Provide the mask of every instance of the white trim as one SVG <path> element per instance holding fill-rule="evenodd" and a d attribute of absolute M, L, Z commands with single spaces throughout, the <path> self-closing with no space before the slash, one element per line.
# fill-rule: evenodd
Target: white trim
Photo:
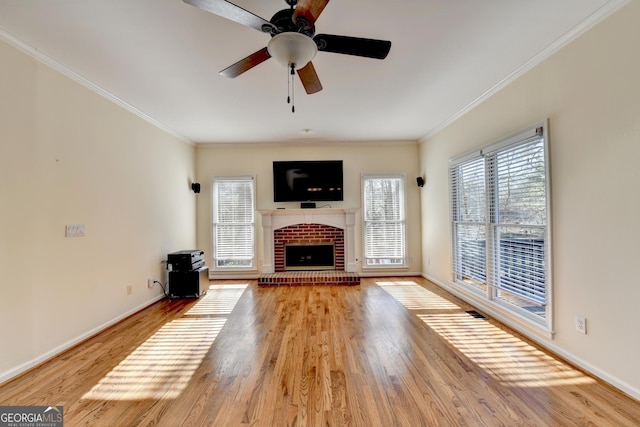
<path fill-rule="evenodd" d="M 548 126 L 548 118 L 537 122 L 529 126 L 525 130 L 514 133 L 506 137 L 500 139 L 483 147 L 480 151 L 481 155 L 484 156 L 490 155 L 511 145 L 518 144 L 527 139 L 538 137 L 543 138 L 541 137 L 547 136 L 546 129 Z M 539 135 L 537 131 L 538 128 L 543 128 L 543 135 Z"/>
<path fill-rule="evenodd" d="M 12 34 L 0 26 L 0 39 L 29 56 L 46 65 L 70 79 L 112 102 L 167 133 L 190 145 L 195 145 L 194 142 L 184 136 L 173 129 L 156 120 L 137 108 L 123 100 L 97 84 L 80 75 L 61 63 L 52 58 L 43 52 L 25 42 Z"/>
<path fill-rule="evenodd" d="M 554 280 L 553 257 L 553 248 L 554 244 L 552 223 L 553 224 L 552 206 L 553 202 L 553 196 L 551 192 L 552 184 L 552 172 L 550 155 L 551 151 L 550 143 L 549 120 L 548 118 L 543 121 L 544 156 L 546 179 L 545 185 L 546 199 L 546 233 L 545 238 L 548 243 L 545 252 L 546 259 L 545 259 L 547 274 L 546 282 L 547 288 L 546 296 L 547 308 L 545 308 L 546 322 L 551 331 L 555 329 L 554 308 Z"/>
<path fill-rule="evenodd" d="M 612 0 L 599 9 L 580 23 L 575 26 L 563 35 L 534 56 L 521 65 L 471 102 L 436 126 L 432 128 L 429 132 L 418 139 L 420 142 L 424 142 L 444 129 L 462 117 L 467 113 L 482 103 L 514 81 L 557 52 L 577 38 L 585 32 L 593 27 L 631 1 L 632 0 Z"/>
<path fill-rule="evenodd" d="M 536 130 L 541 127 L 543 128 L 543 137 L 547 140 L 549 136 L 548 133 L 549 119 L 545 118 L 534 123 L 528 126 L 523 130 L 516 132 L 487 144 L 482 145 L 480 149 L 477 149 L 449 158 L 449 167 L 458 165 L 472 159 L 491 154 L 510 145 L 519 143 L 523 140 L 537 136 Z"/>
<path fill-rule="evenodd" d="M 165 294 L 160 294 L 138 306 L 94 328 L 38 356 L 0 374 L 0 385 L 41 364 L 59 355 L 73 347 L 102 332 L 132 315 L 140 311 L 165 298 Z"/>
<path fill-rule="evenodd" d="M 328 139 L 310 139 L 295 139 L 288 141 L 263 141 L 257 142 L 253 141 L 237 142 L 199 142 L 195 145 L 201 147 L 226 148 L 251 148 L 255 147 L 264 148 L 289 147 L 312 146 L 315 148 L 320 147 L 343 147 L 347 146 L 354 147 L 385 146 L 419 146 L 419 140 L 353 140 L 339 141 Z"/>
<path fill-rule="evenodd" d="M 362 263 L 361 271 L 368 271 L 372 274 L 378 274 L 374 272 L 389 270 L 405 270 L 409 268 L 407 230 L 407 194 L 406 173 L 402 172 L 390 173 L 361 173 L 361 196 L 362 216 L 361 214 L 362 226 L 361 242 L 362 248 Z M 367 265 L 367 259 L 366 255 L 367 251 L 366 238 L 366 223 L 365 182 L 369 179 L 391 179 L 394 178 L 401 178 L 400 208 L 402 209 L 403 237 L 403 250 L 404 254 L 402 264 L 392 265 Z"/>
<path fill-rule="evenodd" d="M 523 130 L 516 132 L 473 151 L 449 159 L 449 170 L 448 174 L 449 186 L 449 204 L 451 227 L 451 234 L 452 286 L 459 285 L 461 292 L 465 293 L 469 291 L 464 285 L 456 280 L 455 265 L 457 261 L 457 256 L 455 252 L 456 242 L 456 237 L 455 233 L 456 225 L 464 222 L 455 220 L 453 204 L 454 189 L 452 179 L 452 170 L 455 171 L 463 162 L 482 161 L 487 165 L 487 160 L 501 151 L 536 139 L 542 139 L 544 146 L 546 205 L 546 224 L 541 227 L 535 226 L 535 228 L 544 228 L 545 232 L 545 298 L 545 318 L 539 318 L 528 313 L 519 313 L 517 309 L 509 310 L 510 305 L 502 303 L 495 293 L 499 288 L 492 281 L 494 264 L 488 260 L 496 259 L 492 253 L 494 246 L 494 236 L 495 226 L 509 226 L 503 223 L 492 223 L 493 219 L 489 217 L 485 218 L 487 248 L 486 261 L 486 290 L 482 295 L 469 292 L 475 298 L 482 298 L 484 302 L 476 301 L 476 304 L 491 304 L 497 308 L 502 307 L 507 311 L 533 325 L 539 325 L 542 330 L 550 332 L 554 329 L 553 314 L 553 301 L 550 295 L 553 295 L 551 257 L 552 236 L 550 231 L 551 217 L 550 170 L 549 159 L 549 135 L 548 130 L 549 122 L 548 118 L 539 121 Z M 491 186 L 484 190 L 487 194 L 486 213 L 490 212 L 493 203 L 491 193 Z M 487 185 L 491 185 L 488 180 L 490 173 L 485 166 L 485 181 Z"/>
<path fill-rule="evenodd" d="M 358 273 L 360 277 L 414 277 L 422 275 L 418 272 L 404 271 L 391 271 L 394 269 L 390 267 L 384 271 L 380 271 L 376 270 L 375 272 L 364 270 Z"/>
<path fill-rule="evenodd" d="M 222 271 L 214 272 L 210 270 L 209 275 L 209 279 L 212 280 L 258 280 L 261 276 L 255 272 L 250 272 L 245 274 L 241 272 L 234 274 L 229 273 Z"/>
<path fill-rule="evenodd" d="M 210 205 L 210 233 L 211 243 L 210 247 L 211 253 L 211 267 L 209 270 L 209 277 L 212 277 L 219 273 L 225 274 L 225 273 L 241 275 L 256 273 L 258 272 L 257 245 L 258 244 L 257 235 L 258 227 L 256 215 L 257 191 L 257 178 L 255 174 L 245 174 L 241 175 L 218 175 L 210 177 L 210 194 L 211 198 Z M 213 205 L 217 204 L 217 183 L 224 181 L 248 181 L 249 179 L 253 184 L 253 219 L 251 224 L 253 228 L 253 250 L 250 267 L 218 267 L 216 259 L 216 240 L 215 233 L 217 221 L 217 207 Z"/>

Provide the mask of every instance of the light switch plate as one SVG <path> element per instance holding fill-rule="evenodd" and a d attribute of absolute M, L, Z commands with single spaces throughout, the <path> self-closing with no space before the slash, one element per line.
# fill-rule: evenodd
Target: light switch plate
<path fill-rule="evenodd" d="M 66 226 L 66 237 L 84 237 L 85 235 L 85 225 L 83 224 L 69 224 L 67 225 Z"/>

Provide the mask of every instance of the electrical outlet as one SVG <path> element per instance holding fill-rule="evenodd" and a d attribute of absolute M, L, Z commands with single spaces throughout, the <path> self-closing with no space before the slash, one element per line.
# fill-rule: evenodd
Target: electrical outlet
<path fill-rule="evenodd" d="M 130 285 L 129 284 L 126 288 L 127 292 L 127 295 L 131 295 L 133 292 L 132 286 Z"/>
<path fill-rule="evenodd" d="M 148 288 L 152 288 L 154 285 L 154 280 L 152 278 L 148 278 L 148 280 L 147 284 Z"/>
<path fill-rule="evenodd" d="M 587 320 L 584 316 L 580 315 L 576 315 L 575 318 L 575 327 L 577 331 L 583 334 L 587 334 L 587 323 L 586 325 Z"/>

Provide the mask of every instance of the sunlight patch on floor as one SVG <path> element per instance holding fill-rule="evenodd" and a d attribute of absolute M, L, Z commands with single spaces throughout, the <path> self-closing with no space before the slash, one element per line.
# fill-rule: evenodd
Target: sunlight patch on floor
<path fill-rule="evenodd" d="M 187 385 L 198 368 L 225 324 L 228 316 L 233 310 L 248 284 L 212 285 L 207 292 L 181 318 L 170 321 L 163 326 L 153 335 L 131 353 L 88 392 L 82 399 L 113 400 L 176 399 Z"/>
<path fill-rule="evenodd" d="M 524 341 L 485 320 L 472 317 L 459 306 L 409 280 L 410 281 L 381 281 L 375 282 L 395 299 L 417 315 L 426 325 L 441 336 L 471 361 L 501 382 L 511 386 L 526 387 L 543 387 L 551 385 L 585 384 L 594 383 L 593 379 L 557 360 Z"/>
<path fill-rule="evenodd" d="M 177 397 L 187 384 L 209 350 L 211 345 L 226 322 L 226 318 L 181 318 L 167 323 L 152 336 L 131 353 L 88 392 L 82 399 L 113 400 L 172 399 Z"/>
<path fill-rule="evenodd" d="M 206 293 L 191 309 L 186 312 L 185 316 L 200 316 L 223 315 L 229 315 L 233 310 L 248 285 L 248 284 L 232 285 L 211 285 Z"/>
<path fill-rule="evenodd" d="M 543 387 L 574 384 L 585 384 L 594 382 L 591 378 L 555 359 L 542 351 L 485 320 L 474 318 L 465 313 L 455 313 L 445 314 L 417 314 L 421 320 L 458 350 L 481 368 L 489 373 L 501 382 L 511 386 L 526 387 Z"/>
<path fill-rule="evenodd" d="M 424 288 L 413 281 L 379 281 L 375 283 L 379 286 L 407 308 L 411 310 L 445 310 L 460 309 L 459 306 L 451 302 Z"/>

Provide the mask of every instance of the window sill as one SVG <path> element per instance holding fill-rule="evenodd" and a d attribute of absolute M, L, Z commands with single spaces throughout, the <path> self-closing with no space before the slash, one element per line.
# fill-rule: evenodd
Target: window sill
<path fill-rule="evenodd" d="M 396 266 L 386 265 L 380 265 L 378 266 L 364 266 L 362 267 L 362 271 L 380 271 L 382 270 L 387 271 L 394 270 L 401 271 L 405 271 L 409 269 L 409 265 L 400 265 Z"/>

